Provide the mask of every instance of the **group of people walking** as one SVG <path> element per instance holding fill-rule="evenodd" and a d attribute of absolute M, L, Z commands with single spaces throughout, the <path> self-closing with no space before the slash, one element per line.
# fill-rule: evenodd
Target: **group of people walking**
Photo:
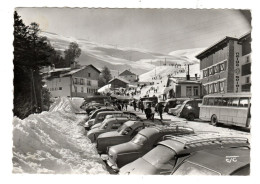
<path fill-rule="evenodd" d="M 138 107 L 139 110 L 137 111 L 141 111 L 140 110 L 145 113 L 147 119 L 149 119 L 154 120 L 154 116 L 157 111 L 159 115 L 161 120 L 163 120 L 163 116 L 162 116 L 164 108 L 164 105 L 161 103 L 157 103 L 155 106 L 154 104 L 152 105 L 150 104 L 146 106 L 148 107 L 144 107 L 144 103 L 141 101 L 138 102 L 138 103 L 135 101 L 133 101 L 133 107 L 136 112 Z"/>

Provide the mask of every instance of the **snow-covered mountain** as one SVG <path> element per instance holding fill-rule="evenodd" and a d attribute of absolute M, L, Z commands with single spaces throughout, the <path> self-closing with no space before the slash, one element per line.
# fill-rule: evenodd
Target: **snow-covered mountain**
<path fill-rule="evenodd" d="M 77 42 L 82 51 L 79 59 L 79 63 L 83 65 L 92 64 L 101 70 L 104 65 L 111 69 L 112 75 L 116 76 L 120 73 L 127 69 L 129 69 L 139 75 L 154 69 L 155 66 L 159 66 L 165 64 L 183 64 L 194 63 L 198 62 L 194 56 L 198 51 L 202 51 L 204 49 L 190 49 L 186 50 L 174 51 L 168 54 L 163 54 L 151 52 L 139 49 L 128 48 L 118 47 L 117 46 L 101 44 L 92 42 L 88 40 L 72 38 L 63 36 L 48 32 L 42 32 L 41 35 L 47 37 L 50 41 L 54 48 L 57 50 L 63 51 L 68 48 L 69 42 Z"/>

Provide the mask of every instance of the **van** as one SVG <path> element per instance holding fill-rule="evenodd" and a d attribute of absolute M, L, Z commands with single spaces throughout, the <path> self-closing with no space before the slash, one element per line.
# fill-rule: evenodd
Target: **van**
<path fill-rule="evenodd" d="M 178 105 L 181 104 L 186 100 L 190 100 L 190 98 L 175 98 L 171 99 L 167 99 L 165 105 L 164 112 L 167 112 L 167 114 L 170 108 L 174 108 Z"/>
<path fill-rule="evenodd" d="M 180 106 L 180 110 L 177 115 L 179 117 L 185 118 L 191 121 L 192 121 L 196 118 L 199 118 L 200 111 L 200 107 L 202 103 L 202 99 L 194 99 L 192 100 L 188 100 L 184 101 L 181 107 Z"/>

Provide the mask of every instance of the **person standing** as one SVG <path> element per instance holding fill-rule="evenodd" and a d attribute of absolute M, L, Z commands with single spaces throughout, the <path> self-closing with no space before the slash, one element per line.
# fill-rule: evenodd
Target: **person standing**
<path fill-rule="evenodd" d="M 151 106 L 151 112 L 150 119 L 153 120 L 154 120 L 155 111 L 155 107 L 153 106 Z"/>
<path fill-rule="evenodd" d="M 148 106 L 145 110 L 145 112 L 147 120 L 149 120 L 151 117 L 151 106 L 149 104 Z"/>
<path fill-rule="evenodd" d="M 120 103 L 117 103 L 117 107 L 120 112 L 122 109 Z"/>
<path fill-rule="evenodd" d="M 142 101 L 140 101 L 140 108 L 143 114 L 144 109 L 144 105 Z"/>
<path fill-rule="evenodd" d="M 164 105 L 162 103 L 158 103 L 157 107 L 159 115 L 160 115 L 160 119 L 163 120 L 162 113 L 163 113 Z"/>
<path fill-rule="evenodd" d="M 128 106 L 126 101 L 125 104 L 125 108 L 127 112 L 127 106 Z"/>
<path fill-rule="evenodd" d="M 136 106 L 137 106 L 135 101 L 134 99 L 133 104 L 134 109 L 136 112 Z"/>

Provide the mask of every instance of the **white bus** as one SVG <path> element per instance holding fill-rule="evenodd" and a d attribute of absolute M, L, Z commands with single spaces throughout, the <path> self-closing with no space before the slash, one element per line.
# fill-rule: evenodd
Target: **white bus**
<path fill-rule="evenodd" d="M 207 121 L 210 121 L 212 125 L 216 126 L 218 123 L 229 124 L 242 127 L 246 127 L 250 128 L 250 123 L 251 115 L 250 111 L 251 105 L 250 100 L 251 102 L 251 93 L 244 92 L 242 93 L 237 93 L 217 94 L 213 94 L 204 96 L 202 106 L 201 104 L 200 111 L 200 119 Z"/>

